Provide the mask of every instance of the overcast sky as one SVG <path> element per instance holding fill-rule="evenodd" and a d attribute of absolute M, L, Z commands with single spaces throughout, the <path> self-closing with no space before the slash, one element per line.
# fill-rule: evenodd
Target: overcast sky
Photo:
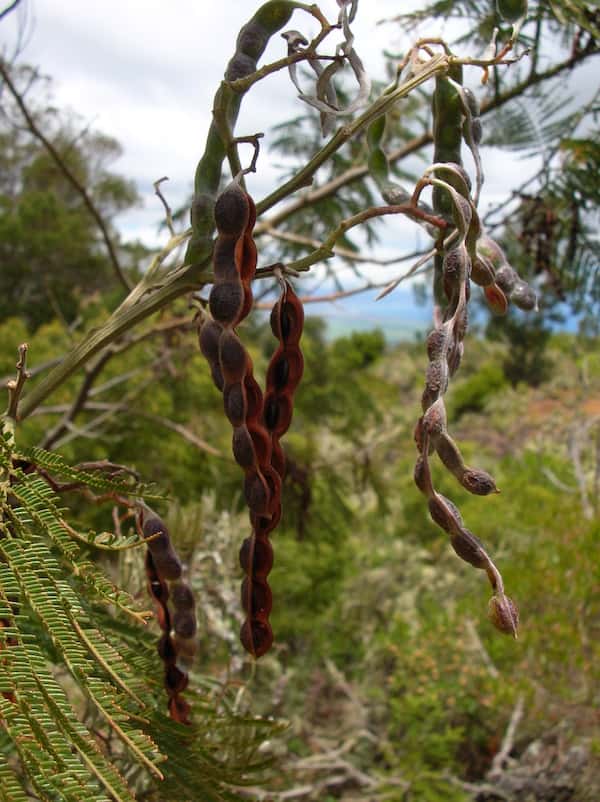
<path fill-rule="evenodd" d="M 173 207 L 183 204 L 191 191 L 193 174 L 208 129 L 213 95 L 233 50 L 237 31 L 259 6 L 257 0 L 170 0 L 104 0 L 100 3 L 71 0 L 23 0 L 21 8 L 0 23 L 0 46 L 8 56 L 14 47 L 19 27 L 26 29 L 25 46 L 20 59 L 36 66 L 53 78 L 55 105 L 77 111 L 83 122 L 119 140 L 125 152 L 113 169 L 134 180 L 143 199 L 143 206 L 117 220 L 125 238 L 138 238 L 151 245 L 161 242 L 156 229 L 162 213 L 152 189 L 152 182 L 165 174 L 171 179 L 164 189 Z M 355 46 L 372 77 L 384 79 L 382 48 L 403 49 L 407 44 L 396 25 L 376 25 L 377 21 L 409 6 L 396 0 L 362 0 L 354 26 Z M 262 81 L 252 93 L 253 101 L 244 105 L 237 129 L 238 134 L 265 131 L 268 143 L 269 126 L 305 111 L 285 72 Z M 511 154 L 484 153 L 486 181 L 481 209 L 504 197 L 534 166 Z M 424 243 L 423 235 L 411 224 L 398 222 L 382 244 L 381 255 L 390 255 Z M 260 159 L 258 176 L 250 178 L 250 189 L 258 199 L 276 186 L 277 172 L 266 153 Z M 296 11 L 289 27 L 301 29 L 308 37 L 316 32 L 316 23 L 307 15 Z M 272 41 L 262 62 L 285 55 L 285 42 L 277 35 Z M 338 16 L 336 0 L 322 0 L 319 5 L 331 20 Z M 466 82 L 479 92 L 479 72 L 472 68 L 466 71 Z M 428 27 L 427 35 L 453 35 L 454 30 Z"/>

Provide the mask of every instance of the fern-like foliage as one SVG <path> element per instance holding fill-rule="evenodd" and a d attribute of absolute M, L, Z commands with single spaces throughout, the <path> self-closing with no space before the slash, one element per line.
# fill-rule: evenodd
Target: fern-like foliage
<path fill-rule="evenodd" d="M 195 717 L 192 727 L 176 724 L 166 716 L 155 635 L 142 625 L 152 614 L 141 609 L 129 593 L 115 586 L 89 554 L 97 539 L 86 542 L 66 520 L 67 510 L 44 474 L 51 473 L 102 492 L 139 495 L 147 489 L 130 479 L 107 475 L 105 471 L 70 468 L 60 457 L 38 450 L 18 454 L 10 431 L 2 430 L 0 446 L 0 800 L 23 802 L 35 799 L 57 802 L 126 802 L 139 798 L 177 802 L 202 799 L 211 802 L 239 799 L 232 787 L 247 783 L 249 774 L 266 766 L 257 748 L 273 732 L 274 724 L 236 715 L 223 704 L 199 693 L 193 701 Z M 114 549 L 142 545 L 134 535 L 123 542 L 100 541 L 103 548 Z"/>

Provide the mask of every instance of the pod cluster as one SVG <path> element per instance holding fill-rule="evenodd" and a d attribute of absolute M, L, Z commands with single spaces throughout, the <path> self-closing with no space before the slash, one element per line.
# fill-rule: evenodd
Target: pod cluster
<path fill-rule="evenodd" d="M 498 307 L 517 285 L 502 253 L 493 241 L 483 235 L 475 203 L 471 197 L 471 182 L 462 165 L 461 146 L 463 139 L 475 154 L 478 166 L 477 147 L 482 137 L 478 103 L 473 94 L 461 86 L 460 73 L 437 78 L 433 101 L 436 176 L 433 194 L 434 211 L 456 227 L 440 246 L 435 266 L 437 326 L 427 337 L 428 366 L 422 401 L 423 413 L 415 428 L 415 439 L 419 454 L 415 468 L 415 484 L 426 497 L 431 519 L 449 535 L 452 547 L 461 559 L 486 572 L 493 590 L 488 612 L 493 624 L 503 632 L 517 636 L 518 610 L 504 592 L 502 577 L 479 539 L 465 527 L 461 514 L 452 501 L 434 490 L 429 457 L 435 453 L 464 489 L 474 494 L 483 496 L 498 492 L 494 480 L 487 472 L 467 465 L 456 443 L 448 433 L 444 397 L 451 377 L 459 367 L 464 352 L 464 340 L 468 326 L 468 307 L 471 279 L 483 287 L 489 302 L 492 298 Z M 483 180 L 478 167 L 476 199 Z M 517 293 L 515 303 L 520 302 L 524 295 Z"/>
<path fill-rule="evenodd" d="M 169 531 L 160 517 L 144 506 L 140 515 L 142 536 L 148 541 L 145 565 L 148 589 L 155 604 L 157 619 L 162 632 L 157 648 L 160 657 L 164 664 L 164 682 L 169 701 L 168 708 L 171 718 L 183 724 L 189 724 L 190 705 L 181 695 L 186 688 L 189 680 L 188 671 L 196 651 L 196 635 L 197 625 L 193 592 L 183 577 L 183 566 L 173 546 Z"/>
<path fill-rule="evenodd" d="M 257 658 L 270 648 L 273 638 L 269 620 L 272 604 L 272 596 L 267 579 L 273 563 L 273 551 L 268 537 L 281 518 L 281 486 L 286 462 L 278 440 L 290 426 L 293 407 L 293 395 L 302 374 L 303 364 L 299 346 L 303 320 L 302 306 L 291 288 L 285 281 L 285 290 L 272 315 L 272 328 L 280 343 L 268 369 L 266 397 L 254 378 L 251 359 L 235 330 L 252 306 L 251 281 L 256 270 L 257 252 L 252 236 L 256 216 L 253 200 L 234 180 L 220 195 L 215 203 L 214 216 L 218 234 L 213 255 L 214 285 L 208 298 L 212 319 L 204 322 L 199 335 L 200 348 L 209 363 L 214 383 L 223 394 L 225 413 L 233 428 L 232 447 L 234 458 L 245 473 L 244 492 L 252 526 L 252 535 L 245 540 L 240 553 L 240 561 L 245 574 L 242 586 L 242 603 L 246 616 L 240 635 L 243 646 Z"/>
<path fill-rule="evenodd" d="M 280 298 L 273 308 L 270 321 L 273 334 L 279 340 L 279 344 L 269 363 L 266 379 L 266 388 L 263 407 L 263 424 L 270 437 L 272 470 L 279 476 L 279 489 L 285 474 L 285 456 L 279 441 L 289 428 L 293 413 L 293 396 L 302 376 L 304 363 L 299 344 L 303 328 L 304 316 L 302 304 L 289 284 L 285 282 Z M 270 518 L 251 512 L 252 534 L 245 539 L 240 550 L 240 564 L 245 575 L 241 591 L 242 604 L 246 617 L 241 629 L 240 637 L 245 649 L 256 656 L 260 656 L 270 647 L 273 637 L 268 619 L 272 608 L 272 597 L 267 578 L 273 563 L 273 553 L 269 535 L 277 526 L 281 517 L 281 491 L 272 505 Z"/>

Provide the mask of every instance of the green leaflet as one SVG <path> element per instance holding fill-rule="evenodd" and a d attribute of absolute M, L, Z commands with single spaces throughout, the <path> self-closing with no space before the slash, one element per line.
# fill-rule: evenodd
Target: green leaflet
<path fill-rule="evenodd" d="M 204 799 L 220 802 L 240 799 L 230 787 L 246 784 L 253 772 L 262 772 L 266 763 L 256 750 L 278 725 L 239 717 L 199 696 L 196 723 L 191 728 L 172 723 L 163 712 L 164 700 L 155 648 L 156 634 L 139 625 L 144 618 L 130 594 L 114 585 L 98 564 L 84 556 L 81 545 L 64 525 L 68 516 L 62 500 L 41 475 L 14 467 L 25 456 L 15 451 L 10 436 L 0 438 L 0 802 L 23 802 L 33 796 L 45 802 L 133 802 L 141 790 L 156 800 Z M 138 493 L 143 486 L 133 480 L 70 467 L 60 456 L 33 449 L 26 455 L 54 477 L 84 483 L 98 491 Z"/>

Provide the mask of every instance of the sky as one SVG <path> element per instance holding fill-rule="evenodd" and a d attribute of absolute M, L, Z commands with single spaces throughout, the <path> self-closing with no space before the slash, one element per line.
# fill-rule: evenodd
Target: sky
<path fill-rule="evenodd" d="M 185 203 L 191 192 L 192 179 L 210 121 L 213 95 L 233 50 L 237 30 L 258 8 L 257 0 L 231 0 L 227 3 L 208 0 L 108 0 L 98 3 L 77 0 L 23 0 L 18 12 L 0 22 L 0 48 L 7 57 L 13 53 L 19 30 L 24 31 L 24 46 L 19 60 L 38 66 L 42 72 L 52 77 L 55 105 L 78 112 L 82 128 L 88 125 L 116 138 L 123 147 L 123 155 L 112 168 L 135 182 L 143 200 L 139 208 L 120 216 L 116 222 L 125 239 L 139 239 L 151 246 L 159 246 L 165 235 L 157 230 L 163 214 L 151 184 L 161 176 L 170 176 L 163 190 L 173 209 Z M 377 25 L 378 21 L 412 5 L 394 0 L 361 1 L 354 25 L 355 46 L 371 76 L 384 79 L 382 49 L 403 50 L 409 41 L 395 25 Z M 252 93 L 253 102 L 244 104 L 237 128 L 238 134 L 265 131 L 267 149 L 271 125 L 306 112 L 285 71 L 262 81 Z M 481 206 L 482 211 L 508 194 L 538 162 L 488 148 L 483 153 L 486 178 Z M 415 225 L 395 219 L 377 251 L 378 256 L 389 256 L 423 246 L 427 239 Z M 358 296 L 339 305 L 318 305 L 318 312 L 339 320 L 348 311 L 350 325 L 370 326 L 379 312 L 366 307 L 374 302 Z M 249 178 L 249 189 L 257 200 L 277 186 L 277 159 L 262 151 L 258 174 Z M 410 288 L 379 303 L 388 319 L 398 306 L 397 316 L 418 317 L 425 326 L 429 310 L 408 310 L 407 305 L 415 306 Z M 296 11 L 289 26 L 300 29 L 308 38 L 318 30 L 314 19 Z M 261 63 L 285 56 L 285 42 L 274 36 Z M 336 19 L 338 8 L 336 0 L 324 0 L 318 3 L 329 19 Z M 479 71 L 468 67 L 464 82 L 480 93 Z M 428 27 L 427 34 L 452 37 L 457 29 L 440 25 L 435 31 Z M 372 280 L 380 280 L 388 274 L 372 265 L 367 270 Z M 355 321 L 364 312 L 365 322 Z"/>

